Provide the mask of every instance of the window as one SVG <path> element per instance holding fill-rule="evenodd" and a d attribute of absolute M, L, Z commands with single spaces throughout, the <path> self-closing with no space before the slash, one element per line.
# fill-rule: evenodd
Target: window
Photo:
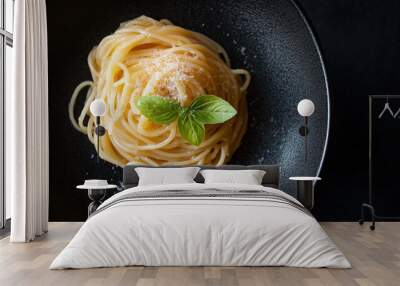
<path fill-rule="evenodd" d="M 5 136 L 4 137 L 5 129 L 5 124 L 4 120 L 5 116 L 5 101 L 6 95 L 10 93 L 12 88 L 11 81 L 11 75 L 13 63 L 12 52 L 13 42 L 14 0 L 0 0 L 0 228 L 4 228 L 7 219 L 11 218 L 10 205 L 11 205 L 10 196 L 5 187 L 5 182 L 4 178 L 5 166 L 4 158 L 5 152 L 4 148 Z"/>

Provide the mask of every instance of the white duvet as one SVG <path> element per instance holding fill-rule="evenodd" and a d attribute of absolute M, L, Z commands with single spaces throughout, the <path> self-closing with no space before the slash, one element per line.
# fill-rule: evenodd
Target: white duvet
<path fill-rule="evenodd" d="M 199 198 L 195 197 L 177 198 L 156 198 L 112 203 L 132 192 L 178 190 L 202 190 L 209 188 L 220 190 L 259 190 L 271 192 L 297 203 L 295 199 L 279 190 L 260 186 L 221 184 L 181 184 L 175 185 L 137 187 L 129 189 L 115 195 L 102 204 L 99 209 L 104 209 L 88 219 L 68 245 L 51 264 L 50 269 L 104 267 L 135 265 L 156 266 L 283 266 L 349 268 L 350 264 L 312 216 L 288 204 L 254 198 Z"/>

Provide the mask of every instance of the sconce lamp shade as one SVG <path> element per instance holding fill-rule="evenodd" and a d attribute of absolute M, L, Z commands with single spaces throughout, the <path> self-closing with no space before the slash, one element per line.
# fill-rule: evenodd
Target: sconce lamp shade
<path fill-rule="evenodd" d="M 304 117 L 308 117 L 312 115 L 314 112 L 315 108 L 314 104 L 311 100 L 307 99 L 302 99 L 298 104 L 297 109 L 299 114 Z"/>
<path fill-rule="evenodd" d="M 106 110 L 106 106 L 103 100 L 99 99 L 97 99 L 93 101 L 90 106 L 90 110 L 93 115 L 97 117 L 99 116 L 103 116 L 105 114 Z"/>

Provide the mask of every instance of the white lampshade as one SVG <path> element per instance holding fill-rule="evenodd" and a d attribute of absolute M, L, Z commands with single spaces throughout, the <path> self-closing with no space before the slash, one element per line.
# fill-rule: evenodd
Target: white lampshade
<path fill-rule="evenodd" d="M 90 110 L 93 115 L 97 117 L 98 116 L 102 116 L 105 114 L 106 110 L 106 106 L 103 100 L 99 99 L 97 99 L 93 101 L 90 106 Z"/>
<path fill-rule="evenodd" d="M 304 117 L 308 117 L 312 115 L 314 112 L 315 108 L 314 104 L 311 100 L 307 99 L 302 99 L 298 104 L 297 109 L 299 114 Z"/>

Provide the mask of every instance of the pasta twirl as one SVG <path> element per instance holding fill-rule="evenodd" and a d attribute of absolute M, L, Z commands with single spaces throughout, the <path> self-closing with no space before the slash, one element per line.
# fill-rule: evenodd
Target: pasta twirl
<path fill-rule="evenodd" d="M 107 130 L 106 134 L 100 138 L 100 153 L 104 160 L 123 167 L 128 163 L 155 165 L 188 165 L 201 164 L 220 165 L 227 162 L 239 145 L 247 127 L 247 107 L 245 95 L 250 81 L 250 75 L 245 69 L 231 69 L 228 55 L 219 44 L 199 33 L 176 26 L 167 20 L 158 21 L 145 16 L 123 23 L 113 34 L 106 37 L 89 54 L 88 61 L 93 81 L 87 81 L 78 85 L 71 98 L 69 106 L 69 116 L 74 127 L 86 135 L 95 146 L 97 142 L 94 132 L 95 119 L 88 109 L 93 99 L 102 99 L 106 104 L 106 114 L 101 118 L 102 124 Z M 229 102 L 237 111 L 237 115 L 228 121 L 221 124 L 207 125 L 205 139 L 199 146 L 191 145 L 180 136 L 176 121 L 167 125 L 154 123 L 141 114 L 135 103 L 137 97 L 152 94 L 177 100 L 182 107 L 189 106 L 194 99 L 205 94 L 213 94 Z M 76 99 L 84 88 L 88 88 L 85 103 L 77 120 L 73 117 Z"/>

